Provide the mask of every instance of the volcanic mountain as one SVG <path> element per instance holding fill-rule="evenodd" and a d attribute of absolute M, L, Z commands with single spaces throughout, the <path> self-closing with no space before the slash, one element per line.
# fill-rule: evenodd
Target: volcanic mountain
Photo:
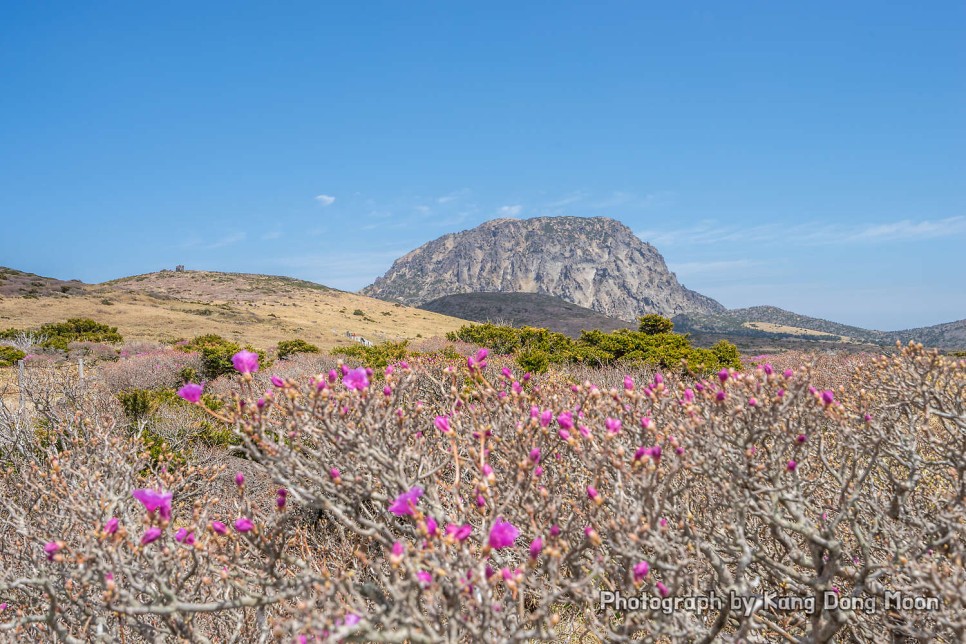
<path fill-rule="evenodd" d="M 683 287 L 655 248 L 636 237 L 627 226 L 611 218 L 539 217 L 528 219 L 496 219 L 466 231 L 446 235 L 425 244 L 398 259 L 387 273 L 362 291 L 364 295 L 419 306 L 447 295 L 485 292 L 514 293 L 538 293 L 553 296 L 615 318 L 631 321 L 642 314 L 657 313 L 670 317 L 683 314 L 711 314 L 725 311 L 719 302 Z"/>

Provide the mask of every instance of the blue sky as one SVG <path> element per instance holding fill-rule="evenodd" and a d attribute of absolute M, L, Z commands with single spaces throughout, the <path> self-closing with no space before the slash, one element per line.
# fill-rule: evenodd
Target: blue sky
<path fill-rule="evenodd" d="M 959 2 L 736 2 L 249 3 L 6 2 L 0 13 L 0 264 L 55 277 L 98 281 L 185 264 L 190 268 L 287 274 L 354 291 L 384 272 L 396 257 L 429 240 L 501 216 L 614 216 L 659 248 L 683 283 L 732 307 L 765 304 L 872 328 L 896 329 L 966 318 L 966 4 Z"/>

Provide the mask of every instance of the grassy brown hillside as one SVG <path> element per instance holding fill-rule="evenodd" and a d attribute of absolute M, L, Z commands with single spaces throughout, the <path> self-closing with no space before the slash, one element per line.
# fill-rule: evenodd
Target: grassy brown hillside
<path fill-rule="evenodd" d="M 73 317 L 87 317 L 115 326 L 126 339 L 168 340 L 212 333 L 266 347 L 285 339 L 300 338 L 326 349 L 353 342 L 344 336 L 348 330 L 376 342 L 440 335 L 466 324 L 463 320 L 325 287 L 311 282 L 276 276 L 198 271 L 150 273 L 92 285 L 50 279 L 3 269 L 7 289 L 0 293 L 0 327 L 28 328 Z"/>

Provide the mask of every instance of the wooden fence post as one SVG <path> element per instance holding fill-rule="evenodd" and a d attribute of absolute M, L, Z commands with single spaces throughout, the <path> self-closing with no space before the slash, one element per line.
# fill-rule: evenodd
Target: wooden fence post
<path fill-rule="evenodd" d="M 18 381 L 19 403 L 19 409 L 22 413 L 25 405 L 24 385 L 25 367 L 25 363 L 23 359 L 18 360 Z"/>
<path fill-rule="evenodd" d="M 79 378 L 82 382 L 83 381 L 85 376 L 84 373 L 84 362 L 83 358 L 79 358 L 78 360 Z"/>

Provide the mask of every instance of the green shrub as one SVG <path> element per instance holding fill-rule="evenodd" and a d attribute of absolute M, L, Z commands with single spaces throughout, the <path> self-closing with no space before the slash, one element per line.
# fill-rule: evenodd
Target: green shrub
<path fill-rule="evenodd" d="M 514 354 L 518 365 L 529 371 L 536 372 L 545 371 L 550 364 L 567 362 L 603 366 L 618 362 L 659 367 L 663 369 L 680 369 L 684 363 L 687 369 L 700 373 L 709 373 L 724 367 L 740 367 L 740 357 L 736 346 L 726 342 L 720 342 L 711 349 L 699 349 L 692 346 L 689 336 L 672 332 L 673 322 L 660 316 L 642 316 L 640 331 L 625 329 L 609 332 L 597 330 L 583 331 L 578 339 L 574 340 L 562 334 L 545 329 L 530 327 L 516 328 L 491 324 L 467 325 L 447 335 L 450 340 L 459 340 L 485 346 L 497 352 Z"/>
<path fill-rule="evenodd" d="M 5 330 L 0 330 L 0 340 L 14 340 L 21 333 L 20 329 L 13 328 L 9 328 Z"/>
<path fill-rule="evenodd" d="M 237 343 L 226 339 L 216 334 L 206 334 L 195 338 L 186 344 L 177 346 L 181 350 L 187 352 L 197 352 L 201 355 L 202 365 L 202 378 L 212 380 L 222 375 L 234 372 L 234 367 L 232 363 L 232 357 L 244 348 Z M 245 349 L 258 354 L 260 367 L 266 367 L 268 363 L 265 353 L 246 344 Z"/>
<path fill-rule="evenodd" d="M 153 391 L 141 389 L 138 390 L 119 392 L 117 396 L 123 410 L 128 419 L 134 422 L 147 418 L 156 411 L 158 404 L 158 400 Z"/>
<path fill-rule="evenodd" d="M 70 318 L 64 322 L 48 323 L 41 326 L 38 333 L 48 338 L 41 346 L 48 348 L 58 349 L 66 352 L 71 342 L 82 341 L 108 343 L 119 343 L 123 341 L 123 337 L 118 333 L 117 328 L 100 323 L 88 318 Z"/>
<path fill-rule="evenodd" d="M 408 341 L 396 342 L 388 341 L 377 345 L 369 346 L 357 345 L 337 348 L 331 352 L 335 355 L 342 355 L 357 359 L 365 366 L 369 367 L 378 372 L 390 364 L 404 360 L 412 353 L 407 350 Z"/>
<path fill-rule="evenodd" d="M 26 356 L 26 353 L 14 347 L 6 346 L 0 346 L 0 367 L 11 366 L 15 364 Z"/>
<path fill-rule="evenodd" d="M 721 367 L 731 367 L 737 369 L 741 369 L 740 352 L 737 346 L 725 340 L 721 340 L 712 346 L 710 350 L 717 356 Z"/>
<path fill-rule="evenodd" d="M 522 369 L 527 372 L 536 373 L 543 373 L 548 370 L 550 362 L 550 354 L 541 349 L 531 348 L 523 351 L 518 354 L 515 359 L 516 364 Z"/>
<path fill-rule="evenodd" d="M 648 314 L 638 318 L 639 324 L 639 331 L 648 335 L 653 335 L 672 332 L 674 327 L 673 321 L 663 316 L 656 314 Z"/>
<path fill-rule="evenodd" d="M 284 359 L 291 355 L 302 353 L 318 353 L 320 348 L 303 340 L 299 339 L 280 341 L 277 346 L 277 355 L 279 359 Z"/>

